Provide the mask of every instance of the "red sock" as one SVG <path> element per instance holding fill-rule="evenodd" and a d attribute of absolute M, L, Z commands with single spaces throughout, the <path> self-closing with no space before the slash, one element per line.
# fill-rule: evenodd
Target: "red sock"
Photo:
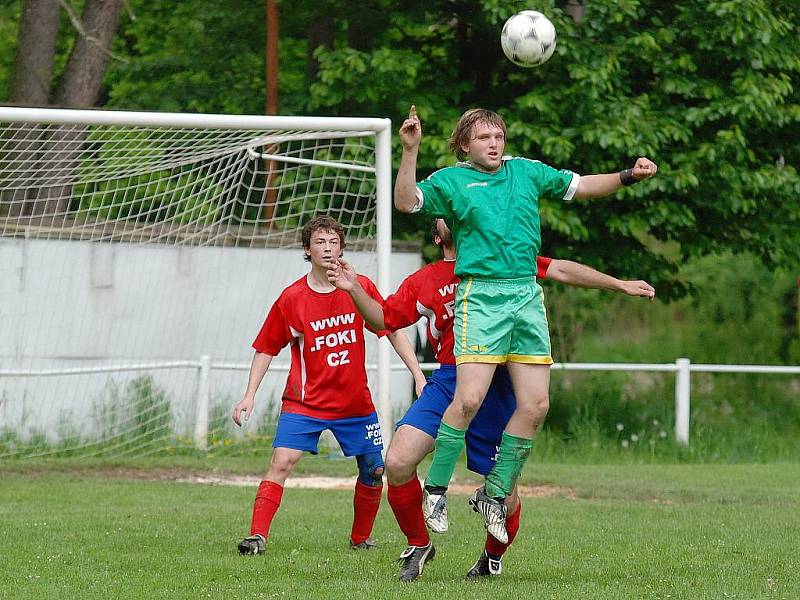
<path fill-rule="evenodd" d="M 521 499 L 517 508 L 511 516 L 507 517 L 506 524 L 506 529 L 508 533 L 508 543 L 504 544 L 500 542 L 492 536 L 487 534 L 485 549 L 487 554 L 499 557 L 503 555 L 514 540 L 519 529 L 521 509 Z"/>
<path fill-rule="evenodd" d="M 372 530 L 380 504 L 382 489 L 382 485 L 378 486 L 368 486 L 357 480 L 356 482 L 353 502 L 354 512 L 353 524 L 351 534 L 351 542 L 357 544 L 367 540 Z"/>
<path fill-rule="evenodd" d="M 389 485 L 387 493 L 388 501 L 400 528 L 407 538 L 409 545 L 418 546 L 425 546 L 431 542 L 425 523 L 422 511 L 422 488 L 415 474 L 409 482 L 397 486 Z"/>
<path fill-rule="evenodd" d="M 280 505 L 283 491 L 283 486 L 271 481 L 263 480 L 260 484 L 255 498 L 250 531 L 250 536 L 258 534 L 262 535 L 265 539 L 268 538 L 271 523 Z"/>

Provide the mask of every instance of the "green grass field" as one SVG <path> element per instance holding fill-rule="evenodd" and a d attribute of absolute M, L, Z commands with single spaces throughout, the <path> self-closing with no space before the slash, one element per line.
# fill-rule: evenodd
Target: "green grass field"
<path fill-rule="evenodd" d="M 783 598 L 800 599 L 800 465 L 530 465 L 524 483 L 552 485 L 569 490 L 568 496 L 524 499 L 521 533 L 504 560 L 505 573 L 496 580 L 474 583 L 461 579 L 480 551 L 484 535 L 478 517 L 468 510 L 465 496 L 454 496 L 450 501 L 451 533 L 433 539 L 439 554 L 415 584 L 397 583 L 394 560 L 405 545 L 384 498 L 374 534 L 382 546 L 375 552 L 352 552 L 346 546 L 352 509 L 350 492 L 288 489 L 275 522 L 267 556 L 238 557 L 234 545 L 248 527 L 254 489 L 147 479 L 153 468 L 137 473 L 80 467 L 68 462 L 52 464 L 0 461 L 0 598 L 397 598 Z M 311 459 L 304 470 L 341 471 L 352 474 L 350 462 Z"/>

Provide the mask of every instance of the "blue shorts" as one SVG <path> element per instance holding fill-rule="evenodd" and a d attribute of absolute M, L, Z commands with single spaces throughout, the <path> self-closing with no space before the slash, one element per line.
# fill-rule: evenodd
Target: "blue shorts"
<path fill-rule="evenodd" d="M 469 470 L 482 475 L 487 475 L 494 465 L 504 429 L 516 407 L 516 402 L 508 372 L 505 367 L 498 367 L 491 385 L 481 407 L 467 430 L 466 437 L 467 466 Z M 395 425 L 410 425 L 436 438 L 443 414 L 453 399 L 456 385 L 456 367 L 451 365 L 443 365 L 429 377 L 421 395 L 410 407 L 404 416 Z"/>
<path fill-rule="evenodd" d="M 278 422 L 272 446 L 299 450 L 317 454 L 318 441 L 321 433 L 327 429 L 331 431 L 339 444 L 345 456 L 355 456 L 382 451 L 383 447 L 381 430 L 376 411 L 366 416 L 326 420 L 293 413 L 281 413 Z"/>

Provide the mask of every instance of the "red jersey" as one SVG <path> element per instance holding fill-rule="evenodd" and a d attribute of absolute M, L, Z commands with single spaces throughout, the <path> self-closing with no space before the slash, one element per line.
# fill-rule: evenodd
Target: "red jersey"
<path fill-rule="evenodd" d="M 388 330 L 393 331 L 406 327 L 418 321 L 422 315 L 428 320 L 427 334 L 429 342 L 434 351 L 436 359 L 440 364 L 455 365 L 454 349 L 453 322 L 456 288 L 460 280 L 454 273 L 455 260 L 441 259 L 422 268 L 406 278 L 395 293 L 387 298 L 383 307 L 385 324 Z M 537 257 L 537 279 L 544 279 L 552 259 L 545 257 Z"/>
<path fill-rule="evenodd" d="M 291 366 L 282 399 L 282 412 L 300 414 L 323 419 L 335 419 L 368 415 L 375 410 L 367 383 L 364 331 L 365 325 L 348 293 L 337 289 L 326 293 L 317 292 L 308 285 L 306 275 L 284 290 L 272 307 L 253 345 L 254 350 L 275 357 L 287 343 L 291 348 Z M 359 282 L 367 293 L 379 302 L 383 300 L 374 283 L 366 277 L 359 275 Z"/>

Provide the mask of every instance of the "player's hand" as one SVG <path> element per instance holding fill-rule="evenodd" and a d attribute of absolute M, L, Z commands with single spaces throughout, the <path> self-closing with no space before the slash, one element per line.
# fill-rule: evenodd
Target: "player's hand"
<path fill-rule="evenodd" d="M 338 288 L 348 292 L 354 288 L 357 282 L 357 275 L 355 269 L 348 262 L 341 258 L 331 260 L 330 266 L 326 272 L 329 282 Z"/>
<path fill-rule="evenodd" d="M 421 123 L 417 115 L 415 105 L 411 105 L 408 118 L 403 123 L 399 131 L 401 141 L 405 150 L 414 150 L 419 146 L 422 134 Z"/>
<path fill-rule="evenodd" d="M 254 404 L 254 399 L 246 397 L 234 406 L 232 414 L 232 419 L 237 426 L 241 427 L 244 422 L 248 421 L 252 412 Z"/>
<path fill-rule="evenodd" d="M 645 157 L 639 157 L 631 171 L 631 175 L 638 181 L 644 180 L 653 176 L 656 174 L 658 167 L 654 162 Z"/>
<path fill-rule="evenodd" d="M 418 378 L 415 377 L 415 393 L 418 399 L 421 396 L 424 388 L 428 381 L 424 377 Z"/>
<path fill-rule="evenodd" d="M 645 281 L 641 280 L 636 280 L 634 281 L 621 281 L 621 291 L 627 295 L 645 297 L 652 301 L 655 296 L 655 291 L 654 287 Z"/>

